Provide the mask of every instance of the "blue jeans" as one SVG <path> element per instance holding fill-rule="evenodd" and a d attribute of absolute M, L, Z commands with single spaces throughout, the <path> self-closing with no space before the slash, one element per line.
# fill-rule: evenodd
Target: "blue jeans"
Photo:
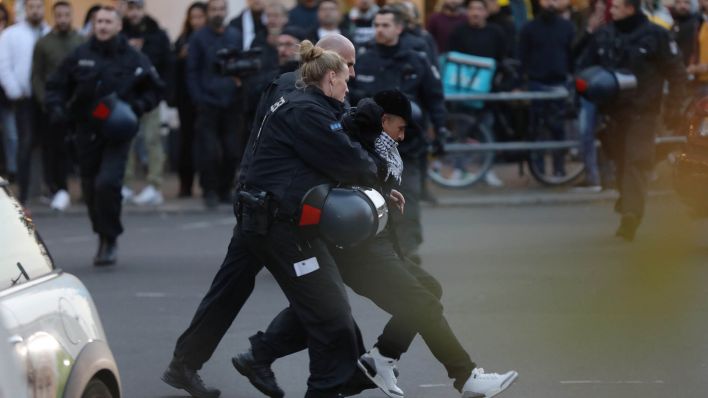
<path fill-rule="evenodd" d="M 18 140 L 18 136 L 14 113 L 9 106 L 0 106 L 0 127 L 2 130 L 2 137 L 6 166 L 6 170 L 8 174 L 17 174 L 17 160 Z"/>
<path fill-rule="evenodd" d="M 583 159 L 585 168 L 586 182 L 590 185 L 600 185 L 600 180 L 597 153 L 595 142 L 595 130 L 597 123 L 597 108 L 593 103 L 581 97 L 581 107 L 579 116 L 581 141 L 581 149 L 583 153 Z"/>

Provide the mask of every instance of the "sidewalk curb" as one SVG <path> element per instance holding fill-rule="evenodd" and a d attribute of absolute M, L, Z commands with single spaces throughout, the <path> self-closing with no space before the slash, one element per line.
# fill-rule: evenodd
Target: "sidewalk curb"
<path fill-rule="evenodd" d="M 549 193 L 512 194 L 504 195 L 473 195 L 456 198 L 439 198 L 437 204 L 422 203 L 422 208 L 467 208 L 540 206 L 571 205 L 614 202 L 618 197 L 618 193 L 614 191 L 596 193 L 577 193 L 573 192 Z M 216 214 L 233 215 L 232 207 L 228 205 L 221 205 L 214 209 L 207 209 L 200 203 L 193 203 L 181 204 L 171 200 L 170 203 L 155 207 L 139 207 L 132 205 L 124 206 L 123 215 L 180 215 L 203 214 Z M 50 209 L 41 205 L 31 208 L 33 217 L 67 217 L 86 216 L 87 212 L 83 205 L 75 205 L 62 213 Z M 673 191 L 668 190 L 650 192 L 648 197 L 652 200 L 661 199 L 674 196 Z"/>

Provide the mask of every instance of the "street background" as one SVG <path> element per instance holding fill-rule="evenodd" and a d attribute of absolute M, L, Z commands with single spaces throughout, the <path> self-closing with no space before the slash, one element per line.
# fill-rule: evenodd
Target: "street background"
<path fill-rule="evenodd" d="M 708 286 L 708 223 L 692 219 L 672 195 L 654 196 L 636 240 L 632 245 L 613 237 L 616 217 L 606 201 L 533 206 L 425 207 L 424 212 L 425 243 L 422 248 L 424 264 L 444 285 L 443 301 L 448 319 L 474 360 L 490 371 L 518 370 L 521 378 L 504 397 L 619 397 L 626 398 L 705 397 L 708 392 Z M 235 219 L 225 206 L 214 212 L 126 211 L 126 234 L 121 238 L 119 264 L 111 268 L 94 268 L 90 262 L 96 246 L 86 217 L 77 212 L 62 215 L 40 214 L 34 219 L 58 266 L 82 279 L 93 295 L 121 372 L 126 398 L 167 398 L 187 396 L 158 380 L 170 359 L 175 339 L 184 330 L 224 255 Z M 221 388 L 224 397 L 261 397 L 231 366 L 230 357 L 247 348 L 248 336 L 264 327 L 286 302 L 271 276 L 264 270 L 259 276 L 254 294 L 201 374 L 207 383 Z M 459 396 L 419 337 L 400 363 L 400 385 L 409 397 L 451 398 Z M 304 395 L 308 360 L 306 352 L 278 361 L 273 368 L 288 397 Z M 389 317 L 366 300 L 351 293 L 353 311 L 370 346 Z M 362 397 L 383 397 L 383 393 L 372 389 Z"/>

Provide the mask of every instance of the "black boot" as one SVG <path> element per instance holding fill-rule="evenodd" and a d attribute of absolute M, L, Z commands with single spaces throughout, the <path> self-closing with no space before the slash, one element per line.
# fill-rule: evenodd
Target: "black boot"
<path fill-rule="evenodd" d="M 116 239 L 112 238 L 100 237 L 99 246 L 98 251 L 94 259 L 94 266 L 105 266 L 114 265 L 117 260 L 117 243 Z"/>
<path fill-rule="evenodd" d="M 357 367 L 357 368 L 354 374 L 350 379 L 340 390 L 340 397 L 345 397 L 357 395 L 361 394 L 365 390 L 378 388 L 379 387 L 375 384 Z M 398 376 L 396 368 L 393 372 Z"/>
<path fill-rule="evenodd" d="M 620 237 L 629 242 L 633 241 L 635 237 L 636 231 L 640 223 L 640 218 L 633 214 L 629 213 L 622 216 L 620 225 L 615 234 L 615 236 Z"/>
<path fill-rule="evenodd" d="M 238 372 L 249 379 L 252 385 L 262 393 L 272 398 L 282 398 L 284 394 L 283 390 L 279 387 L 269 363 L 261 362 L 256 361 L 251 350 L 247 351 L 232 358 L 232 363 Z"/>
<path fill-rule="evenodd" d="M 182 389 L 186 391 L 194 397 L 199 398 L 218 398 L 221 394 L 220 390 L 205 386 L 203 381 L 196 370 L 190 369 L 177 358 L 173 358 L 168 367 L 162 375 L 161 380 L 171 386 L 178 389 Z"/>

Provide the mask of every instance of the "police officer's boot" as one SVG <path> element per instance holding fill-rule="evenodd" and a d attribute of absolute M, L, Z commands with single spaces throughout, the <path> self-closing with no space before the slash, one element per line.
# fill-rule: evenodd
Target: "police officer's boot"
<path fill-rule="evenodd" d="M 168 367 L 161 377 L 162 381 L 175 388 L 185 390 L 194 397 L 199 398 L 218 398 L 221 394 L 220 390 L 214 388 L 210 388 L 206 386 L 196 370 L 190 369 L 179 359 L 174 356 Z"/>
<path fill-rule="evenodd" d="M 631 213 L 623 214 L 620 225 L 615 234 L 615 236 L 620 237 L 629 242 L 633 241 L 635 237 L 636 231 L 640 223 L 640 218 Z"/>
<path fill-rule="evenodd" d="M 283 391 L 278 385 L 276 379 L 269 362 L 257 361 L 254 357 L 252 350 L 250 350 L 232 358 L 232 363 L 238 372 L 249 379 L 252 385 L 262 393 L 272 398 L 281 398 L 285 395 Z"/>
<path fill-rule="evenodd" d="M 99 247 L 96 255 L 94 259 L 94 266 L 103 266 L 114 265 L 117 260 L 117 242 L 115 238 L 108 238 L 101 236 L 99 242 Z"/>

